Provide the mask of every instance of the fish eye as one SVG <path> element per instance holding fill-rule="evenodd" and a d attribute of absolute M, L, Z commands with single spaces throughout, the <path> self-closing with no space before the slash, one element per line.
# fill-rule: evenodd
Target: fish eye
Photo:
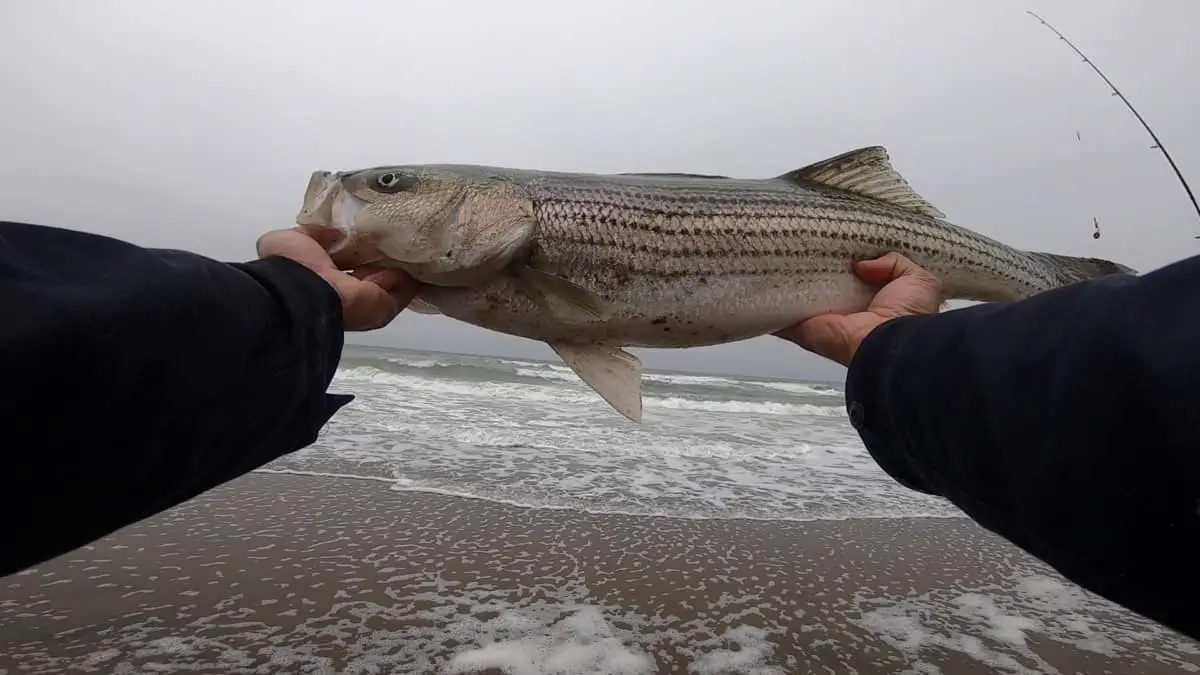
<path fill-rule="evenodd" d="M 376 176 L 373 182 L 376 190 L 386 193 L 395 193 L 414 186 L 417 182 L 415 178 L 403 174 L 399 172 L 391 171 L 382 173 Z"/>

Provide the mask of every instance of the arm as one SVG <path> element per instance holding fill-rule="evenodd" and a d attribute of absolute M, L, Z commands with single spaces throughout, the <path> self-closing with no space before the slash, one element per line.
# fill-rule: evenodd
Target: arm
<path fill-rule="evenodd" d="M 912 488 L 948 498 L 978 522 L 1047 562 L 1076 583 L 1193 637 L 1200 637 L 1200 348 L 1200 256 L 1139 277 L 1108 277 L 1055 290 L 1015 303 L 982 305 L 931 316 L 908 316 L 883 323 L 867 335 L 850 364 L 846 394 L 852 420 L 875 460 L 898 481 Z"/>
<path fill-rule="evenodd" d="M 176 504 L 313 442 L 321 426 L 351 397 L 326 395 L 343 343 L 342 305 L 332 285 L 300 263 L 278 257 L 231 265 L 184 252 L 145 249 L 105 237 L 32 225 L 0 223 L 0 427 L 0 576 L 63 553 Z"/>

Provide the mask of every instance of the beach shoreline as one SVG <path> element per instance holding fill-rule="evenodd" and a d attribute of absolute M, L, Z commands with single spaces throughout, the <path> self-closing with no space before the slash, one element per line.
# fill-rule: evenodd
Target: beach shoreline
<path fill-rule="evenodd" d="M 428 673 L 553 672 L 555 666 L 573 665 L 580 672 L 647 673 L 926 673 L 1200 673 L 1199 645 L 1083 592 L 1004 541 L 962 518 L 847 519 L 834 521 L 696 520 L 530 508 L 423 492 L 392 490 L 378 481 L 256 472 L 56 560 L 0 581 L 0 673 Z"/>

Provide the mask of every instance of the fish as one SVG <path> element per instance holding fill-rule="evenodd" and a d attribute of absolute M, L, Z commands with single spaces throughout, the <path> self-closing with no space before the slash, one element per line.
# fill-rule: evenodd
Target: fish
<path fill-rule="evenodd" d="M 635 423 L 642 422 L 642 363 L 628 348 L 687 348 L 730 343 L 771 334 L 818 314 L 863 312 L 876 291 L 853 274 L 853 263 L 896 251 L 940 278 L 945 300 L 1012 301 L 1084 280 L 1137 271 L 1110 260 L 1017 249 L 949 221 L 895 169 L 884 146 L 868 146 L 824 159 L 770 178 L 745 178 L 691 173 L 575 173 L 460 164 L 389 165 L 345 171 L 313 171 L 296 221 L 300 227 L 331 231 L 337 241 L 330 253 L 355 245 L 374 264 L 400 268 L 423 284 L 410 310 L 443 315 L 482 328 L 543 342 L 614 410 Z"/>

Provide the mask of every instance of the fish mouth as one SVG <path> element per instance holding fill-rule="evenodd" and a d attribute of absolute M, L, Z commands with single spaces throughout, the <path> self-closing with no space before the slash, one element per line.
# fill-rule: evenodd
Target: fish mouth
<path fill-rule="evenodd" d="M 340 186 L 340 180 L 330 171 L 314 171 L 311 175 L 306 189 L 301 207 L 296 219 L 297 224 L 303 226 L 328 227 L 332 226 L 332 203 L 333 191 Z"/>
<path fill-rule="evenodd" d="M 356 216 L 366 203 L 346 190 L 342 182 L 342 174 L 326 171 L 315 171 L 310 177 L 301 208 L 296 218 L 297 225 L 307 228 L 315 228 L 319 230 L 333 230 L 336 234 L 336 242 L 327 251 L 332 254 L 351 244 L 351 236 Z"/>

